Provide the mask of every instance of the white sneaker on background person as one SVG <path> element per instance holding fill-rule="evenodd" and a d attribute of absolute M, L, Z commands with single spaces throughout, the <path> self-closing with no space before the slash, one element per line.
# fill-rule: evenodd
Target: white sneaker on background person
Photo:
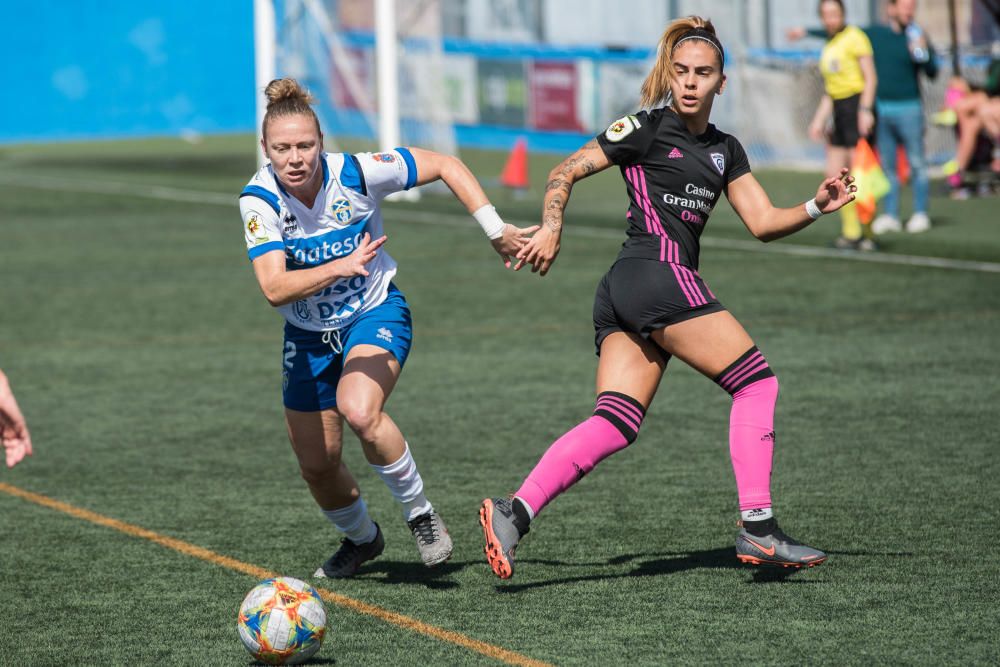
<path fill-rule="evenodd" d="M 906 231 L 909 233 L 920 233 L 929 230 L 931 226 L 931 222 L 927 214 L 923 212 L 917 212 L 910 217 L 906 224 Z"/>
<path fill-rule="evenodd" d="M 899 219 L 889 214 L 883 213 L 876 217 L 871 224 L 871 229 L 874 234 L 879 235 L 891 232 L 900 232 L 903 228 Z"/>

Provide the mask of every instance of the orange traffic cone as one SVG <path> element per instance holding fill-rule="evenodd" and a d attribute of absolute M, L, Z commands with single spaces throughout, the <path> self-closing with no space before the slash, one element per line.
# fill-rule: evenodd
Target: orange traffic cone
<path fill-rule="evenodd" d="M 504 186 L 518 190 L 527 190 L 529 185 L 527 151 L 527 144 L 524 136 L 517 139 L 504 167 L 500 179 L 500 183 Z"/>
<path fill-rule="evenodd" d="M 897 150 L 896 161 L 897 173 L 900 184 L 905 185 L 908 183 L 910 176 L 910 167 L 905 149 L 903 145 L 898 145 Z"/>

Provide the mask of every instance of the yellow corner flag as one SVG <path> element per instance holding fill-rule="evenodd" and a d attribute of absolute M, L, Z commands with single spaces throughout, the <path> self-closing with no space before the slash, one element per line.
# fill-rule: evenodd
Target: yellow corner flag
<path fill-rule="evenodd" d="M 875 216 L 877 201 L 889 192 L 890 185 L 869 143 L 863 137 L 857 144 L 852 164 L 851 171 L 858 189 L 856 200 L 856 205 L 859 218 L 863 224 L 869 224 Z"/>

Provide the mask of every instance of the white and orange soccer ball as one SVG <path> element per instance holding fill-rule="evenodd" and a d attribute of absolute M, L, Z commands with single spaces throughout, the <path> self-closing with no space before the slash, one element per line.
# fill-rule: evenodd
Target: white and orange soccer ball
<path fill-rule="evenodd" d="M 238 633 L 245 647 L 257 660 L 269 664 L 296 664 L 307 660 L 320 649 L 326 630 L 326 613 L 322 600 L 315 589 L 303 581 L 289 577 L 278 577 L 261 582 L 248 593 L 240 607 L 238 619 Z"/>

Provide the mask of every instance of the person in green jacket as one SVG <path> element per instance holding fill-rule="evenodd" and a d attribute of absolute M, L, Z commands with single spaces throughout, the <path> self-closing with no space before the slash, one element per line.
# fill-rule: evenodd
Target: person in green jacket
<path fill-rule="evenodd" d="M 925 119 L 919 84 L 920 73 L 932 79 L 938 75 L 936 54 L 925 33 L 914 20 L 917 0 L 890 0 L 888 6 L 889 24 L 872 26 L 865 30 L 872 45 L 878 81 L 876 93 L 876 143 L 883 169 L 890 183 L 890 190 L 883 200 L 883 211 L 872 223 L 872 230 L 876 235 L 903 230 L 900 220 L 900 180 L 897 173 L 896 158 L 898 147 L 903 145 L 910 166 L 913 195 L 913 211 L 905 226 L 907 232 L 916 233 L 926 231 L 932 225 L 928 213 L 929 183 L 924 143 Z"/>

